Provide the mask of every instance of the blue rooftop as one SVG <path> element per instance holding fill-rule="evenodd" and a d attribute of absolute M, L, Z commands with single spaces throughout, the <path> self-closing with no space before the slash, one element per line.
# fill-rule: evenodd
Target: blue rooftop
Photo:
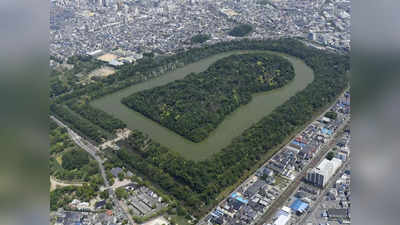
<path fill-rule="evenodd" d="M 296 141 L 292 141 L 292 144 L 298 145 L 302 147 L 302 149 L 305 145 L 306 144 Z"/>
<path fill-rule="evenodd" d="M 303 212 L 308 208 L 308 204 L 304 202 L 299 199 L 297 199 L 291 204 L 290 208 L 295 211 L 298 212 Z"/>
<path fill-rule="evenodd" d="M 238 196 L 240 195 L 236 192 L 232 194 L 231 197 L 237 200 L 242 203 L 247 204 L 248 202 L 248 200 L 243 198 L 244 197 Z"/>
<path fill-rule="evenodd" d="M 326 129 L 328 128 L 323 128 L 322 131 L 325 135 L 326 134 L 331 135 L 332 134 L 332 130 Z"/>

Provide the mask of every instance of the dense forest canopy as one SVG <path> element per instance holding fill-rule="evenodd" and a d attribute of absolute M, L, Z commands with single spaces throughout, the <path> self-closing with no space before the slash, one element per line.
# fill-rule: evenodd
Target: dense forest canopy
<path fill-rule="evenodd" d="M 348 82 L 345 74 L 349 67 L 349 59 L 347 55 L 340 55 L 308 47 L 299 42 L 291 40 L 280 40 L 272 44 L 268 41 L 244 41 L 239 43 L 232 49 L 265 49 L 278 50 L 300 58 L 314 70 L 315 79 L 307 88 L 301 91 L 260 121 L 248 129 L 241 135 L 233 140 L 231 144 L 226 147 L 209 159 L 201 162 L 195 162 L 187 160 L 157 143 L 150 141 L 148 136 L 137 131 L 128 140 L 125 148 L 118 152 L 118 158 L 128 166 L 140 171 L 162 187 L 166 191 L 182 201 L 187 208 L 196 216 L 201 216 L 217 203 L 216 198 L 225 188 L 235 183 L 258 163 L 263 156 L 273 150 L 295 131 L 303 126 L 311 119 L 312 115 L 334 100 L 344 89 Z"/>
<path fill-rule="evenodd" d="M 71 128 L 77 130 L 81 133 L 93 140 L 99 143 L 103 141 L 102 140 L 107 138 L 108 134 L 103 130 L 98 127 L 92 123 L 84 119 L 70 111 L 65 105 L 57 104 L 51 104 L 50 107 L 50 113 L 58 116 L 58 118 L 69 124 Z"/>
<path fill-rule="evenodd" d="M 70 180 L 91 181 L 95 181 L 92 183 L 102 184 L 102 179 L 98 180 L 96 176 L 99 171 L 97 162 L 89 157 L 88 153 L 87 153 L 76 145 L 69 136 L 66 128 L 60 127 L 52 120 L 50 119 L 49 128 L 50 152 L 49 165 L 50 175 L 57 179 L 62 180 Z"/>
<path fill-rule="evenodd" d="M 87 120 L 75 120 L 74 115 L 64 108 L 65 101 L 69 100 L 74 101 L 78 98 L 93 99 L 111 93 L 138 82 L 158 76 L 182 66 L 218 53 L 236 50 L 268 50 L 280 52 L 300 58 L 314 71 L 314 80 L 303 90 L 298 93 L 261 120 L 245 131 L 219 152 L 205 161 L 195 162 L 186 159 L 149 139 L 146 135 L 137 131 L 127 141 L 124 148 L 117 152 L 113 161 L 117 161 L 127 167 L 138 171 L 180 201 L 182 206 L 188 209 L 194 216 L 199 217 L 203 215 L 217 203 L 217 197 L 223 190 L 241 179 L 261 161 L 265 155 L 271 155 L 283 141 L 311 120 L 313 114 L 319 112 L 334 100 L 346 87 L 348 83 L 346 73 L 349 69 L 349 55 L 342 55 L 310 47 L 297 40 L 284 38 L 276 40 L 250 40 L 246 39 L 228 42 L 223 42 L 186 51 L 179 51 L 171 56 L 145 59 L 136 64 L 126 64 L 116 74 L 98 82 L 62 95 L 52 102 L 51 112 L 70 124 L 75 129 L 93 139 L 101 137 L 102 133 L 92 127 L 88 127 Z M 62 116 L 65 112 L 68 116 Z"/>
<path fill-rule="evenodd" d="M 227 33 L 231 36 L 239 37 L 243 37 L 249 34 L 253 29 L 253 27 L 251 25 L 247 24 L 241 24 L 235 27 L 230 31 Z"/>
<path fill-rule="evenodd" d="M 196 35 L 191 38 L 191 42 L 194 43 L 203 43 L 210 39 L 211 36 L 208 34 L 198 34 Z"/>
<path fill-rule="evenodd" d="M 83 167 L 85 165 L 89 163 L 89 156 L 87 152 L 83 151 L 79 151 L 73 150 L 74 151 L 69 151 L 63 154 L 62 159 L 62 166 L 63 168 L 68 170 L 79 169 Z"/>
<path fill-rule="evenodd" d="M 241 105 L 249 103 L 251 99 L 251 94 L 258 92 L 265 91 L 281 87 L 294 77 L 294 70 L 289 61 L 279 56 L 263 53 L 247 54 L 233 55 L 219 60 L 212 65 L 205 71 L 201 73 L 188 75 L 182 80 L 178 80 L 169 84 L 140 92 L 127 97 L 122 100 L 124 104 L 181 135 L 195 142 L 199 142 L 205 139 L 224 119 L 227 115 L 236 109 Z"/>
<path fill-rule="evenodd" d="M 92 107 L 87 103 L 70 102 L 66 105 L 71 109 L 77 113 L 84 118 L 95 124 L 100 127 L 109 132 L 114 132 L 118 129 L 126 128 L 126 124 L 121 121 L 113 116 L 106 113 L 98 109 Z"/>

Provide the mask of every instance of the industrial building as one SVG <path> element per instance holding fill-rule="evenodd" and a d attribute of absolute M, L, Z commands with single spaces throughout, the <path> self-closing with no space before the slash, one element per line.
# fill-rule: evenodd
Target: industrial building
<path fill-rule="evenodd" d="M 334 158 L 330 160 L 325 159 L 321 161 L 319 165 L 315 168 L 311 169 L 307 174 L 306 180 L 310 183 L 318 187 L 324 187 L 329 180 L 335 173 L 340 166 L 342 165 L 342 161 L 340 159 Z"/>

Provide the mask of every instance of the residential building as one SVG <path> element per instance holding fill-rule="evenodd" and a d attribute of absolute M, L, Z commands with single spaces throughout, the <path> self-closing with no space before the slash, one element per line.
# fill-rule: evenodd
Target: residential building
<path fill-rule="evenodd" d="M 339 167 L 341 166 L 342 162 L 340 159 L 334 158 L 330 160 L 325 159 L 321 161 L 319 165 L 315 168 L 311 169 L 307 174 L 306 180 L 312 184 L 318 187 L 324 187 L 329 180 L 334 174 Z"/>

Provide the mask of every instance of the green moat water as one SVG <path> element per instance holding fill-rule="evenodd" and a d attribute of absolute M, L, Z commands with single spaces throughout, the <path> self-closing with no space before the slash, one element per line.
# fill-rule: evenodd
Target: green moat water
<path fill-rule="evenodd" d="M 267 51 L 230 51 L 211 56 L 168 73 L 161 76 L 129 87 L 119 91 L 95 100 L 91 104 L 93 106 L 115 116 L 125 122 L 130 129 L 137 129 L 149 135 L 154 140 L 174 151 L 178 152 L 185 157 L 196 161 L 205 159 L 215 153 L 219 151 L 230 143 L 232 139 L 240 135 L 243 131 L 269 114 L 278 106 L 282 104 L 297 93 L 305 88 L 314 78 L 314 74 L 311 68 L 306 65 L 303 61 L 297 58 L 279 53 Z M 252 96 L 251 102 L 240 107 L 230 114 L 225 119 L 206 139 L 199 143 L 192 142 L 135 111 L 127 107 L 121 103 L 121 99 L 134 93 L 164 85 L 175 80 L 182 79 L 191 72 L 198 73 L 204 71 L 212 64 L 218 60 L 234 54 L 238 54 L 255 53 L 256 52 L 264 52 L 281 56 L 289 60 L 292 64 L 295 70 L 295 78 L 284 87 L 270 91 L 257 93 Z"/>

